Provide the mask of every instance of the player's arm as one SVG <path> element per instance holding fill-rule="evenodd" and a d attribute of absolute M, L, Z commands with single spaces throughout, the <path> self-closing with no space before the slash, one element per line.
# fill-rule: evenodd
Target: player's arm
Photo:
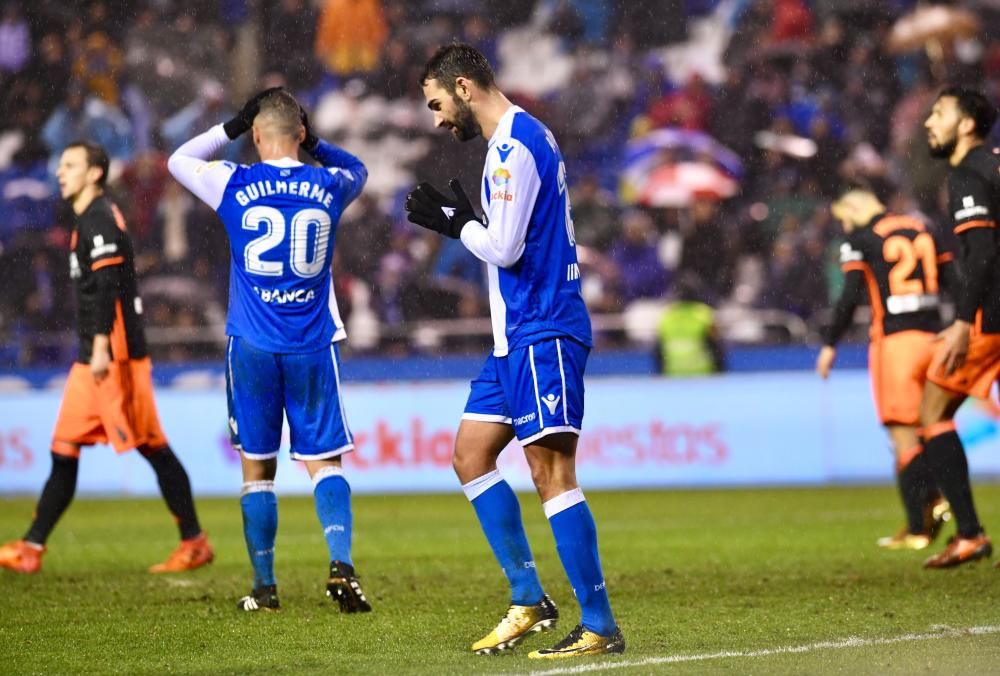
<path fill-rule="evenodd" d="M 304 150 L 331 173 L 347 194 L 347 202 L 351 201 L 359 196 L 368 178 L 368 169 L 360 159 L 347 151 L 316 136 L 312 131 L 307 114 L 303 108 L 301 113 L 306 135 L 300 146 Z"/>
<path fill-rule="evenodd" d="M 231 141 L 225 130 L 224 125 L 220 124 L 197 136 L 180 146 L 168 159 L 168 169 L 174 178 L 214 210 L 218 209 L 229 181 L 236 168 L 233 163 L 221 161 L 208 161 L 218 155 L 219 150 Z"/>
<path fill-rule="evenodd" d="M 996 255 L 997 215 L 993 213 L 990 187 L 985 180 L 976 174 L 966 171 L 954 171 L 949 177 L 949 205 L 954 221 L 954 232 L 961 241 L 963 254 L 962 267 L 963 283 L 956 297 L 957 320 L 971 324 L 974 320 L 977 310 L 983 306 L 984 297 Z"/>
<path fill-rule="evenodd" d="M 845 274 L 844 286 L 838 300 L 833 309 L 833 317 L 823 333 L 823 346 L 817 359 L 816 371 L 823 378 L 827 378 L 836 356 L 836 346 L 850 327 L 857 307 L 863 298 L 865 285 L 863 253 L 849 241 L 841 246 L 841 267 Z"/>
<path fill-rule="evenodd" d="M 265 97 L 281 88 L 277 87 L 262 91 L 247 101 L 241 110 L 230 120 L 214 127 L 183 144 L 168 158 L 168 169 L 177 181 L 186 187 L 214 210 L 218 209 L 229 181 L 237 167 L 230 162 L 209 162 L 225 145 L 250 130 L 259 110 L 259 103 Z"/>
<path fill-rule="evenodd" d="M 524 145 L 512 139 L 497 143 L 488 153 L 486 172 L 487 187 L 491 191 L 485 226 L 477 220 L 466 221 L 461 231 L 461 241 L 479 259 L 502 268 L 508 268 L 517 263 L 524 251 L 528 225 L 542 184 L 534 158 Z M 499 147 L 512 147 L 508 155 L 501 157 Z"/>
<path fill-rule="evenodd" d="M 96 292 L 94 300 L 95 317 L 94 334 L 92 341 L 90 368 L 95 379 L 99 382 L 107 376 L 111 360 L 110 347 L 110 335 L 113 328 L 124 260 L 122 252 L 121 231 L 112 222 L 95 227 L 86 227 L 81 224 L 80 238 L 89 247 L 90 273 L 95 281 Z"/>

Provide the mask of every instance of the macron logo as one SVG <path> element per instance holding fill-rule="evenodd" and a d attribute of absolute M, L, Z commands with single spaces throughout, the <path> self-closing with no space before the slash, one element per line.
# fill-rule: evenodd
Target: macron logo
<path fill-rule="evenodd" d="M 500 157 L 501 163 L 506 162 L 508 157 L 513 150 L 513 146 L 508 144 L 505 144 L 498 146 L 497 150 Z"/>
<path fill-rule="evenodd" d="M 556 407 L 559 405 L 560 397 L 550 393 L 541 399 L 544 404 L 545 404 L 551 415 L 555 414 Z"/>

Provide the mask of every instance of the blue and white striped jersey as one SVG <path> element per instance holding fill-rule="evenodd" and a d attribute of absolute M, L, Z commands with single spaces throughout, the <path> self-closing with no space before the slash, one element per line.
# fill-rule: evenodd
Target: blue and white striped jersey
<path fill-rule="evenodd" d="M 231 246 L 230 291 L 226 334 L 241 337 L 256 348 L 273 353 L 302 353 L 322 349 L 346 336 L 332 288 L 331 263 L 336 227 L 344 208 L 359 195 L 367 178 L 367 169 L 355 156 L 322 141 L 314 154 L 324 167 L 307 166 L 291 158 L 246 165 L 207 161 L 229 140 L 220 125 L 181 146 L 170 158 L 168 167 L 177 180 L 217 211 L 227 231 Z"/>
<path fill-rule="evenodd" d="M 481 200 L 487 223 L 485 227 L 473 221 L 463 228 L 461 238 L 466 247 L 488 265 L 488 282 L 496 356 L 504 356 L 510 351 L 548 338 L 568 336 L 589 347 L 592 343 L 590 320 L 581 292 L 581 283 L 567 189 L 565 165 L 553 135 L 544 125 L 517 106 L 512 106 L 503 116 L 489 143 L 483 177 Z"/>

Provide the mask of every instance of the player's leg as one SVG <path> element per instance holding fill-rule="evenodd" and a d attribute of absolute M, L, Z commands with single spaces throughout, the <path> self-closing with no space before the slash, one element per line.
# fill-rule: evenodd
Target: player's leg
<path fill-rule="evenodd" d="M 274 568 L 274 549 L 278 522 L 277 503 L 274 485 L 283 419 L 281 375 L 276 356 L 257 350 L 237 337 L 231 336 L 227 351 L 227 397 L 231 443 L 240 452 L 243 481 L 240 501 L 246 546 L 254 574 L 253 592 L 238 601 L 238 608 L 246 611 L 279 609 Z"/>
<path fill-rule="evenodd" d="M 910 425 L 888 425 L 887 429 L 895 451 L 897 483 L 907 520 L 907 524 L 898 534 L 878 539 L 878 546 L 894 550 L 917 550 L 926 548 L 936 536 L 944 521 L 951 517 L 946 502 L 940 497 L 919 436 L 917 427 Z"/>
<path fill-rule="evenodd" d="M 551 658 L 619 652 L 624 652 L 624 640 L 612 614 L 598 550 L 596 525 L 583 493 L 576 482 L 575 457 L 578 435 L 563 432 L 546 436 L 525 447 L 525 452 L 545 514 L 550 523 L 559 556 L 581 608 L 581 622 L 567 637 L 551 648 L 535 651 L 529 656 L 537 658 Z"/>
<path fill-rule="evenodd" d="M 0 567 L 20 573 L 34 573 L 40 570 L 42 556 L 46 550 L 45 544 L 54 527 L 71 503 L 74 496 L 77 482 L 79 459 L 79 445 L 60 444 L 61 452 L 52 451 L 52 469 L 39 498 L 32 523 L 22 539 L 6 543 L 0 547 Z"/>
<path fill-rule="evenodd" d="M 598 552 L 596 529 L 592 515 L 576 480 L 575 453 L 584 413 L 584 374 L 589 348 L 568 339 L 550 339 L 511 352 L 505 389 L 509 394 L 515 432 L 522 445 L 555 539 L 559 556 L 582 610 L 582 622 L 564 639 L 549 649 L 532 652 L 531 657 L 553 658 L 624 651 L 625 644 L 611 611 Z"/>
<path fill-rule="evenodd" d="M 211 563 L 214 559 L 214 552 L 208 540 L 207 534 L 202 530 L 197 517 L 189 477 L 180 461 L 173 452 L 169 445 L 154 447 L 143 445 L 138 449 L 154 470 L 163 499 L 178 525 L 181 541 L 164 562 L 151 566 L 149 572 L 154 573 L 179 572 L 192 570 Z"/>
<path fill-rule="evenodd" d="M 518 498 L 497 469 L 497 458 L 513 438 L 510 413 L 500 376 L 500 369 L 507 368 L 507 360 L 490 355 L 480 374 L 473 382 L 456 438 L 453 467 L 466 495 L 473 507 L 484 534 L 511 587 L 511 602 L 503 619 L 486 635 L 470 647 L 478 654 L 490 654 L 513 648 L 529 634 L 553 628 L 558 618 L 558 609 L 544 592 L 538 578 L 534 560 L 524 529 Z"/>
<path fill-rule="evenodd" d="M 330 564 L 326 587 L 326 594 L 337 603 L 341 613 L 370 612 L 371 606 L 362 589 L 354 567 L 352 552 L 353 520 L 350 486 L 343 470 L 342 455 L 354 450 L 353 437 L 347 423 L 340 381 L 340 359 L 336 344 L 326 349 L 307 354 L 282 355 L 281 362 L 284 384 L 284 400 L 291 436 L 291 458 L 304 462 L 312 480 L 316 513 L 328 548 Z"/>
<path fill-rule="evenodd" d="M 954 422 L 955 413 L 966 398 L 965 394 L 946 389 L 934 382 L 927 382 L 920 411 L 926 458 L 938 486 L 951 506 L 957 526 L 957 535 L 943 552 L 928 559 L 924 566 L 933 568 L 948 567 L 991 555 L 992 547 L 979 522 L 972 495 L 967 458 Z"/>
<path fill-rule="evenodd" d="M 105 440 L 96 400 L 96 386 L 87 364 L 74 364 L 68 375 L 51 445 L 52 465 L 49 476 L 39 498 L 32 524 L 23 539 L 10 542 L 0 546 L 0 567 L 23 573 L 33 573 L 39 571 L 47 540 L 58 521 L 72 502 L 76 489 L 81 445 L 90 444 Z"/>

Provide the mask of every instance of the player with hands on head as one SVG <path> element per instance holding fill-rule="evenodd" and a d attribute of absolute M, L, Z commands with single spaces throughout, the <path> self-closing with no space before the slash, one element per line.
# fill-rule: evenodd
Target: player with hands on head
<path fill-rule="evenodd" d="M 497 456 L 516 437 L 522 446 L 561 560 L 581 608 L 581 623 L 552 647 L 531 652 L 528 657 L 550 659 L 623 652 L 626 643 L 612 613 L 598 552 L 596 526 L 576 476 L 576 450 L 583 419 L 584 370 L 592 343 L 589 314 L 583 300 L 566 181 L 566 169 L 554 137 L 543 124 L 509 101 L 496 86 L 492 69 L 482 54 L 469 45 L 453 44 L 441 48 L 429 59 L 420 82 L 437 127 L 447 128 L 462 142 L 481 135 L 489 140 L 480 200 L 486 217 L 480 221 L 460 183 L 450 181 L 451 197 L 423 182 L 405 198 L 409 221 L 456 239 L 487 265 L 494 348 L 472 387 L 455 441 L 453 466 L 511 589 L 510 606 L 498 625 L 470 648 L 479 655 L 512 649 L 532 633 L 553 628 L 559 618 L 556 606 L 541 586 L 523 526 L 518 499 L 497 468 Z"/>
<path fill-rule="evenodd" d="M 333 292 L 330 267 L 337 224 L 344 208 L 360 194 L 367 178 L 367 168 L 357 157 L 318 138 L 309 126 L 307 114 L 291 94 L 279 87 L 254 95 L 234 118 L 181 145 L 171 156 L 167 166 L 176 179 L 217 212 L 229 236 L 232 251 L 226 373 L 231 439 L 241 454 L 243 474 L 241 502 L 246 543 L 254 573 L 253 591 L 238 601 L 238 609 L 249 611 L 280 608 L 273 563 L 278 510 L 274 486 L 283 416 L 289 420 L 292 459 L 302 461 L 312 479 L 316 510 L 331 559 L 326 590 L 344 613 L 371 611 L 355 572 L 352 557 L 351 490 L 342 468 L 342 456 L 355 447 L 346 419 L 340 381 L 340 358 L 336 343 L 346 337 Z M 249 166 L 209 161 L 226 143 L 250 131 L 261 161 Z M 300 146 L 323 166 L 314 168 L 298 161 Z"/>

